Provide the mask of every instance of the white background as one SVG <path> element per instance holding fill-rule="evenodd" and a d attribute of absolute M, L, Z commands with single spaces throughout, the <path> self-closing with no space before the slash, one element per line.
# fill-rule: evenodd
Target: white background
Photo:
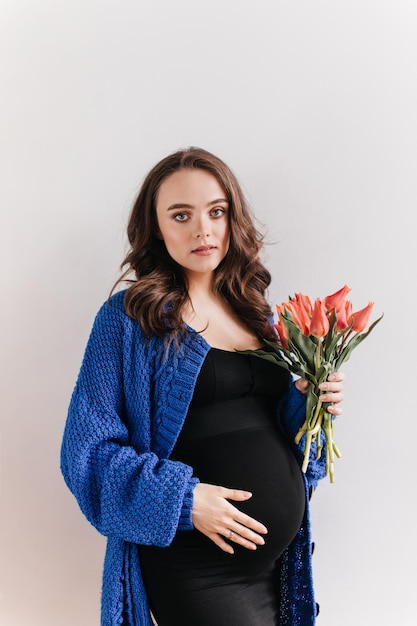
<path fill-rule="evenodd" d="M 144 175 L 160 158 L 182 146 L 199 145 L 220 155 L 240 177 L 255 213 L 268 232 L 266 261 L 274 276 L 269 298 L 275 304 L 297 291 L 321 298 L 348 283 L 355 310 L 375 301 L 375 317 L 384 311 L 386 317 L 344 367 L 347 375 L 344 414 L 336 423 L 336 440 L 344 455 L 336 467 L 336 484 L 322 483 L 313 501 L 315 588 L 321 605 L 320 626 L 415 625 L 415 460 L 417 431 L 415 406 L 416 294 L 415 215 L 417 190 L 417 6 L 413 0 L 206 0 L 112 0 L 0 0 L 1 322 L 1 626 L 92 626 L 99 623 L 99 602 L 104 541 L 83 517 L 59 473 L 59 451 L 66 412 L 94 315 L 112 286 L 126 248 L 125 227 L 129 210 Z"/>

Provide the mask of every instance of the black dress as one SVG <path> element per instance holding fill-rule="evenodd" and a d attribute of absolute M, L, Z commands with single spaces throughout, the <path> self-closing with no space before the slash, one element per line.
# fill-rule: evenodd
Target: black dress
<path fill-rule="evenodd" d="M 201 370 L 187 417 L 171 457 L 194 467 L 194 474 L 202 482 L 251 491 L 253 495 L 248 501 L 231 503 L 267 527 L 266 544 L 252 551 L 233 543 L 235 555 L 227 554 L 199 531 L 178 531 L 170 547 L 139 546 L 140 560 L 149 603 L 159 626 L 276 626 L 279 614 L 278 597 L 279 582 L 277 574 L 280 556 L 295 536 L 303 518 L 305 503 L 305 491 L 301 472 L 294 456 L 276 424 L 276 408 L 278 400 L 288 389 L 289 374 L 284 370 L 260 358 L 211 348 Z"/>

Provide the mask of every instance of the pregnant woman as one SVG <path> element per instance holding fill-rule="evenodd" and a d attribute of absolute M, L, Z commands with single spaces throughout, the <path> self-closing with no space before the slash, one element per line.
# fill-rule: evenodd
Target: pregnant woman
<path fill-rule="evenodd" d="M 87 518 L 108 539 L 103 578 L 101 626 L 151 626 L 151 612 L 159 626 L 306 626 L 315 623 L 316 610 L 312 582 L 308 497 L 324 473 L 323 461 L 312 459 L 306 476 L 300 472 L 302 441 L 298 449 L 292 441 L 305 416 L 306 380 L 293 381 L 287 372 L 262 359 L 235 351 L 265 348 L 264 340 L 277 340 L 265 294 L 271 277 L 259 258 L 262 243 L 235 175 L 219 158 L 202 149 L 192 148 L 172 154 L 158 163 L 145 178 L 128 223 L 129 249 L 119 283 L 126 281 L 129 287 L 114 294 L 101 308 L 94 323 L 68 413 L 61 454 L 62 474 Z M 343 373 L 334 373 L 322 387 L 322 402 L 332 402 L 328 409 L 334 416 L 341 413 Z"/>

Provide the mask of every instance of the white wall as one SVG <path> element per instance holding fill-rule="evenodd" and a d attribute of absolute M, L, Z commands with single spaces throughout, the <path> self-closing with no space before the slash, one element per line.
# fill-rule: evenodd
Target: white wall
<path fill-rule="evenodd" d="M 1 324 L 2 386 L 1 436 L 2 472 L 1 593 L 0 626 L 88 626 L 97 624 L 104 541 L 82 516 L 59 474 L 59 449 L 68 404 L 93 318 L 116 278 L 125 247 L 124 229 L 129 208 L 144 174 L 159 159 L 180 146 L 201 145 L 228 161 L 241 179 L 259 219 L 269 228 L 268 264 L 274 275 L 270 302 L 280 302 L 297 290 L 321 297 L 348 283 L 355 309 L 375 300 L 375 315 L 384 311 L 385 319 L 344 368 L 348 375 L 344 416 L 336 423 L 336 438 L 344 454 L 336 468 L 336 485 L 322 484 L 313 503 L 316 589 L 322 608 L 319 626 L 414 625 L 416 540 L 407 536 L 414 521 L 416 415 L 414 398 L 416 281 L 415 224 L 417 165 L 416 4 L 411 0 L 257 0 L 163 1 L 148 0 L 0 0 L 1 128 Z"/>

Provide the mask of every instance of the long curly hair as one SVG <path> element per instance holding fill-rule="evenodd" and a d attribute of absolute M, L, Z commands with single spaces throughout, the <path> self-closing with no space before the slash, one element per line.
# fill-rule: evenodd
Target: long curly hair
<path fill-rule="evenodd" d="M 130 214 L 127 231 L 130 248 L 121 266 L 122 274 L 113 287 L 112 293 L 120 283 L 125 282 L 129 285 L 125 293 L 124 304 L 127 314 L 138 322 L 145 334 L 153 334 L 169 339 L 177 339 L 186 329 L 181 315 L 189 300 L 186 277 L 182 269 L 169 255 L 162 239 L 158 237 L 158 228 L 155 205 L 158 191 L 164 180 L 178 170 L 195 168 L 207 171 L 215 177 L 225 192 L 229 205 L 230 244 L 226 255 L 214 272 L 214 289 L 223 296 L 245 325 L 260 339 L 276 339 L 275 331 L 270 323 L 272 312 L 266 300 L 266 290 L 271 281 L 271 275 L 258 257 L 263 244 L 263 237 L 255 226 L 246 199 L 234 174 L 222 160 L 204 149 L 191 147 L 173 153 L 157 163 L 145 178 Z"/>

